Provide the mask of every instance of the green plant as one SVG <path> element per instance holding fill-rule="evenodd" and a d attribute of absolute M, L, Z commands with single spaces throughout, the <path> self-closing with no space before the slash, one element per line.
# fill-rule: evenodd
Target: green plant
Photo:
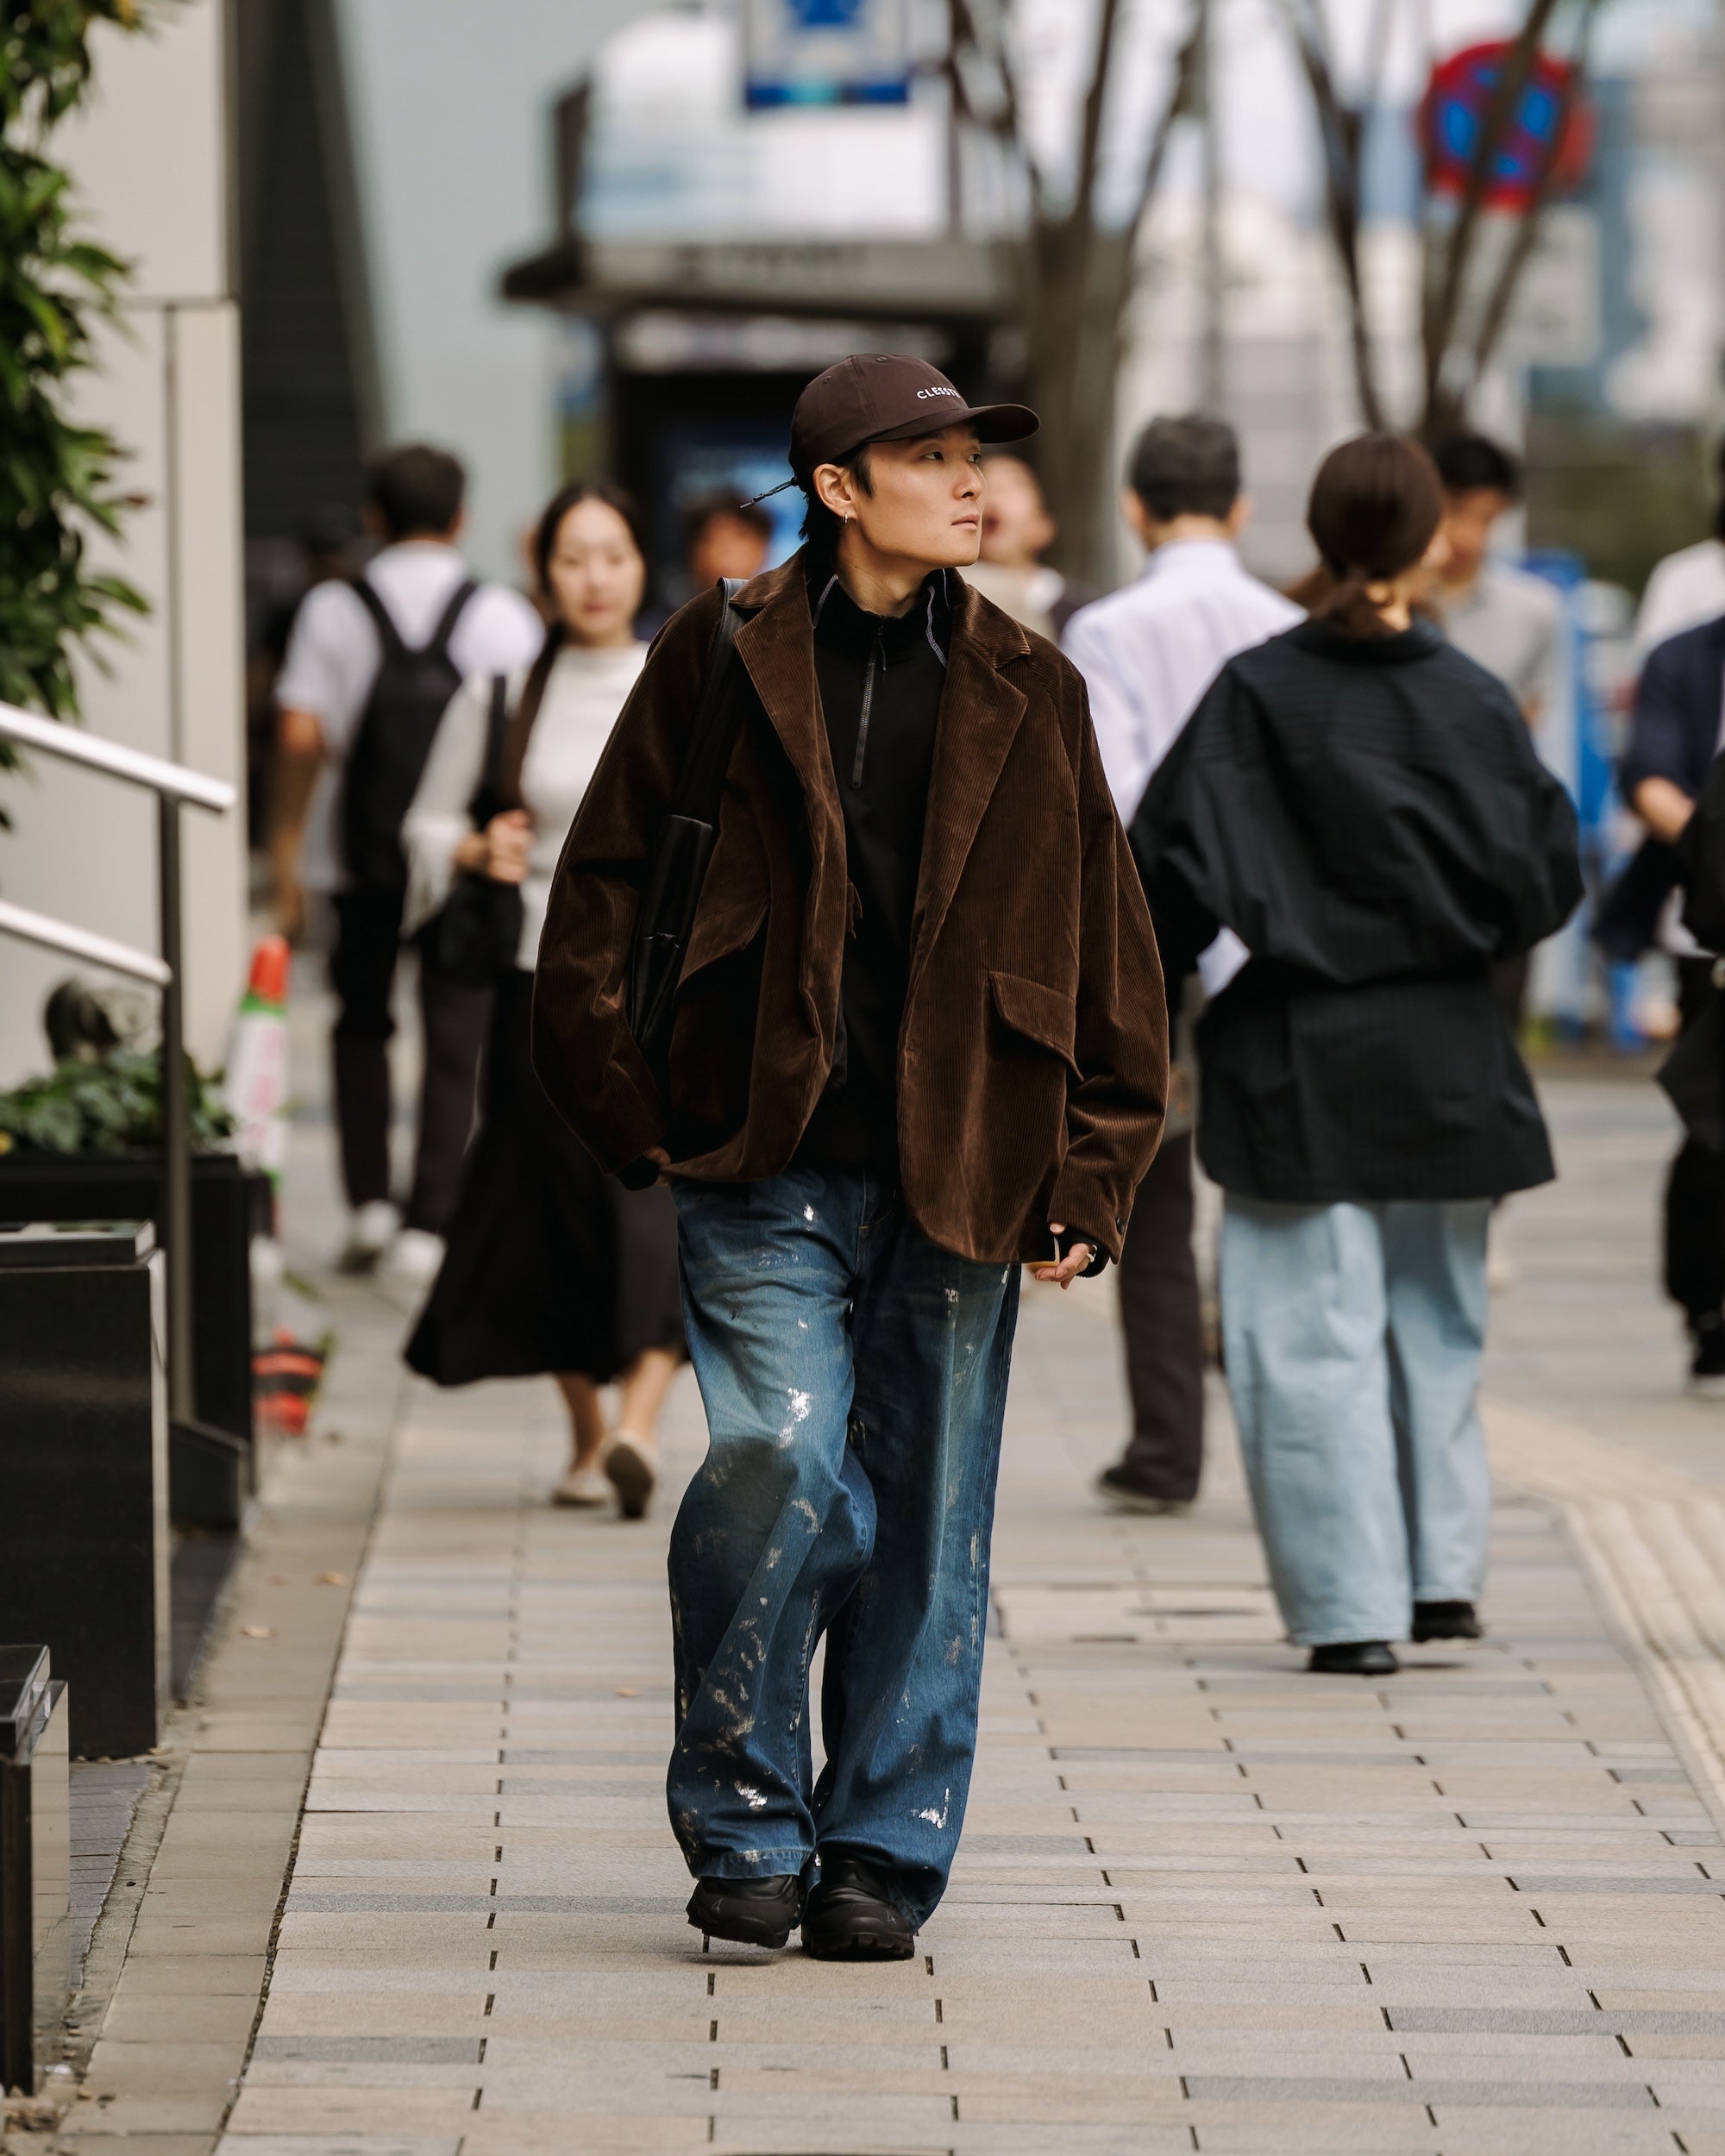
<path fill-rule="evenodd" d="M 160 1062 L 157 1055 L 118 1049 L 95 1061 L 68 1056 L 49 1074 L 0 1095 L 0 1155 L 16 1147 L 37 1152 L 112 1156 L 153 1149 L 160 1144 Z M 198 1150 L 215 1150 L 233 1132 L 235 1123 L 214 1090 L 214 1081 L 202 1076 L 187 1057 L 188 1117 L 192 1144 Z"/>
<path fill-rule="evenodd" d="M 94 324 L 112 313 L 127 266 L 79 232 L 68 176 L 46 153 L 52 129 L 81 99 L 91 74 L 91 34 L 99 22 L 133 30 L 140 25 L 139 0 L 7 0 L 0 17 L 0 698 L 62 718 L 76 716 L 78 700 L 70 661 L 72 647 L 97 631 L 115 632 L 122 613 L 147 611 L 145 599 L 124 579 L 89 567 L 85 548 L 91 527 L 116 533 L 127 498 L 116 490 L 116 472 L 124 453 L 104 429 L 74 423 L 66 411 L 69 379 L 91 365 Z"/>

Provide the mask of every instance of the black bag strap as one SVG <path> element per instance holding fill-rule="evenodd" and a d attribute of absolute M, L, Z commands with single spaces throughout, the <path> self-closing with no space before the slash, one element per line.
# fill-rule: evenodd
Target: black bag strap
<path fill-rule="evenodd" d="M 671 806 L 671 814 L 710 824 L 716 823 L 724 779 L 737 735 L 730 692 L 732 673 L 730 660 L 740 619 L 732 603 L 745 579 L 720 579 L 723 603 L 705 669 L 701 697 L 691 730 Z"/>
<path fill-rule="evenodd" d="M 475 830 L 482 830 L 504 807 L 501 779 L 505 740 L 511 716 L 508 705 L 508 680 L 504 674 L 495 674 L 491 680 L 485 751 L 480 772 L 467 805 L 467 816 Z"/>
<path fill-rule="evenodd" d="M 382 647 L 386 663 L 395 662 L 408 656 L 407 649 L 392 617 L 368 579 L 361 574 L 350 580 L 350 587 L 367 609 L 377 630 Z"/>
<path fill-rule="evenodd" d="M 450 597 L 427 644 L 422 648 L 422 655 L 448 660 L 449 643 L 462 615 L 480 588 L 476 580 L 467 578 L 463 580 Z"/>

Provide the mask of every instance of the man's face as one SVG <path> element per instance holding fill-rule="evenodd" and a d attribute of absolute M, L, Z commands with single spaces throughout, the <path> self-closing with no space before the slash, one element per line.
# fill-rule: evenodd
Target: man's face
<path fill-rule="evenodd" d="M 987 481 L 980 559 L 1016 569 L 1033 567 L 1055 536 L 1055 525 L 1048 515 L 1036 476 L 1024 460 L 1011 455 L 994 455 L 985 465 Z"/>
<path fill-rule="evenodd" d="M 974 427 L 957 425 L 907 441 L 875 442 L 869 446 L 868 463 L 872 491 L 865 493 L 849 471 L 826 465 L 815 474 L 828 507 L 850 518 L 869 546 L 881 555 L 919 563 L 927 567 L 968 567 L 976 561 L 980 546 L 984 486 L 980 442 Z"/>
<path fill-rule="evenodd" d="M 689 570 L 696 587 L 706 589 L 724 577 L 748 580 L 758 574 L 764 565 L 768 544 L 766 536 L 746 518 L 723 512 L 708 517 L 697 534 L 689 555 Z"/>
<path fill-rule="evenodd" d="M 1446 494 L 1443 535 L 1448 548 L 1448 560 L 1440 572 L 1446 581 L 1460 586 L 1471 583 L 1477 575 L 1485 556 L 1494 525 L 1510 505 L 1509 498 L 1496 488 L 1482 487 Z"/>

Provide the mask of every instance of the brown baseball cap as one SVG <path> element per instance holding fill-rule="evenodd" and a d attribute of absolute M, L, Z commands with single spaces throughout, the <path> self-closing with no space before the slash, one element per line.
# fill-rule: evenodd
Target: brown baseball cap
<path fill-rule="evenodd" d="M 875 353 L 849 355 L 813 379 L 799 396 L 791 423 L 790 463 L 800 481 L 823 463 L 842 462 L 870 442 L 910 439 L 953 425 L 972 425 L 984 442 L 1019 441 L 1037 432 L 1038 418 L 1028 407 L 1013 403 L 971 406 L 941 372 L 925 361 L 899 354 Z"/>

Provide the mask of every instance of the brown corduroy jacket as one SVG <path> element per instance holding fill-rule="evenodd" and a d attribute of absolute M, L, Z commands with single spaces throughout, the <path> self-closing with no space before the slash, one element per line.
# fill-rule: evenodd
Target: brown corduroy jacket
<path fill-rule="evenodd" d="M 904 1195 L 914 1221 L 936 1244 L 975 1260 L 1048 1258 L 1051 1219 L 1092 1236 L 1117 1260 L 1134 1192 L 1158 1143 L 1165 1100 L 1168 1043 L 1161 973 L 1142 891 L 1107 789 L 1080 676 L 1068 661 L 955 577 L 952 630 L 931 787 L 898 1067 L 898 1127 Z M 695 711 L 720 601 L 715 590 L 681 609 L 659 637 L 586 793 L 560 860 L 540 950 L 534 1006 L 534 1063 L 552 1101 L 604 1169 L 613 1172 L 662 1147 L 678 1175 L 714 1182 L 762 1180 L 786 1167 L 829 1077 L 837 1029 L 842 956 L 852 906 L 842 812 L 820 706 L 801 556 L 743 586 L 735 650 L 747 673 L 716 840 L 678 992 L 665 1100 L 625 1024 L 627 959 L 638 893 Z"/>

